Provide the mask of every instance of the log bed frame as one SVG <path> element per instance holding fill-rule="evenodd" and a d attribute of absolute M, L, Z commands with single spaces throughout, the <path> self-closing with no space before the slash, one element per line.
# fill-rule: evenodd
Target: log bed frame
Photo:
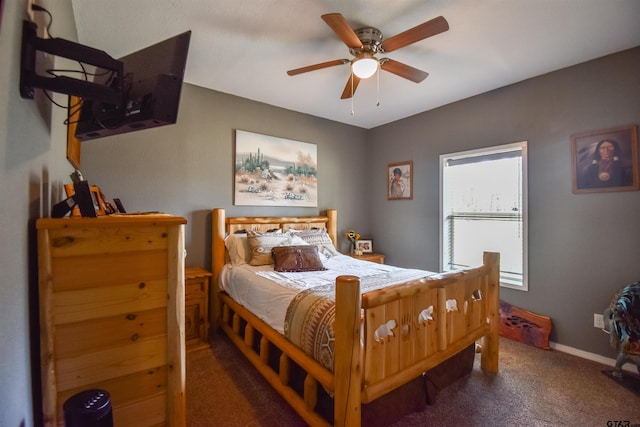
<path fill-rule="evenodd" d="M 498 372 L 499 322 L 499 254 L 485 252 L 482 266 L 432 276 L 360 295 L 360 282 L 356 276 L 339 276 L 336 281 L 336 303 L 334 373 L 325 368 L 280 334 L 219 289 L 219 275 L 228 257 L 225 252 L 224 237 L 239 230 L 253 230 L 325 228 L 337 248 L 337 210 L 327 210 L 325 216 L 279 217 L 226 217 L 224 208 L 212 210 L 212 268 L 213 272 L 212 311 L 212 330 L 222 329 L 264 377 L 309 425 L 330 425 L 316 410 L 320 386 L 334 396 L 334 426 L 361 426 L 361 404 L 370 402 L 415 378 L 482 338 L 481 368 L 486 372 Z M 378 343 L 374 337 L 376 328 L 390 320 L 398 322 L 393 335 Z M 292 361 L 305 371 L 302 393 L 290 384 Z M 418 316 L 422 309 L 433 306 L 433 320 L 419 322 Z M 273 346 L 280 350 L 277 366 L 269 362 Z M 447 301 L 456 299 L 458 310 L 447 311 Z"/>

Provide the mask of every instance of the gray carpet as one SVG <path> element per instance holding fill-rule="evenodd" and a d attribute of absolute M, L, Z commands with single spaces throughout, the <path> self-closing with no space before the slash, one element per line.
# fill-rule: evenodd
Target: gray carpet
<path fill-rule="evenodd" d="M 608 421 L 619 420 L 628 421 L 628 425 L 640 424 L 640 397 L 600 373 L 606 366 L 553 350 L 543 350 L 502 338 L 500 344 L 500 372 L 496 375 L 482 373 L 479 367 L 479 356 L 477 354 L 473 373 L 439 392 L 435 403 L 423 411 L 405 416 L 392 427 L 425 425 L 448 426 L 606 426 Z M 268 384 L 225 336 L 217 335 L 211 348 L 189 353 L 187 357 L 187 425 L 194 427 L 223 426 L 305 426 L 304 422 Z"/>

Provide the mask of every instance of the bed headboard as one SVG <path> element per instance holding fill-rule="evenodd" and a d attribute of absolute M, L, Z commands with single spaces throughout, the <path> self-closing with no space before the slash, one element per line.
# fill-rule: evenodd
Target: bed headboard
<path fill-rule="evenodd" d="M 265 231 L 279 229 L 284 232 L 291 229 L 303 230 L 317 228 L 324 228 L 337 248 L 337 209 L 328 209 L 325 215 L 313 216 L 290 216 L 273 217 L 269 216 L 257 217 L 226 217 L 224 208 L 215 208 L 212 212 L 212 252 L 213 294 L 219 293 L 219 276 L 226 261 L 226 255 L 224 241 L 226 236 L 241 230 Z M 212 307 L 216 310 L 215 304 L 216 298 L 212 295 L 214 303 Z M 215 313 L 213 313 L 212 319 L 215 319 Z"/>

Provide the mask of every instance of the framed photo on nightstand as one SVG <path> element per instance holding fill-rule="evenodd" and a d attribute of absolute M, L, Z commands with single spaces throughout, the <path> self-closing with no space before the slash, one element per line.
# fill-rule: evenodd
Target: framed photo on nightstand
<path fill-rule="evenodd" d="M 356 249 L 359 250 L 363 253 L 373 253 L 373 243 L 372 239 L 360 239 L 357 241 L 357 245 Z"/>

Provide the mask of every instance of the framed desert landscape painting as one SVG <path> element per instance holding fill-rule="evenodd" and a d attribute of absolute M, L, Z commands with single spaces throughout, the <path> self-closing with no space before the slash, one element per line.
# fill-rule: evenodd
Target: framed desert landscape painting
<path fill-rule="evenodd" d="M 317 146 L 313 144 L 239 130 L 235 130 L 234 205 L 271 206 L 309 207 L 317 207 L 318 200 L 317 163 Z"/>
<path fill-rule="evenodd" d="M 621 127 L 597 131 L 585 132 L 572 135 L 571 139 L 572 157 L 572 176 L 574 193 L 586 193 L 616 191 L 628 191 L 640 189 L 638 174 L 637 124 Z"/>

